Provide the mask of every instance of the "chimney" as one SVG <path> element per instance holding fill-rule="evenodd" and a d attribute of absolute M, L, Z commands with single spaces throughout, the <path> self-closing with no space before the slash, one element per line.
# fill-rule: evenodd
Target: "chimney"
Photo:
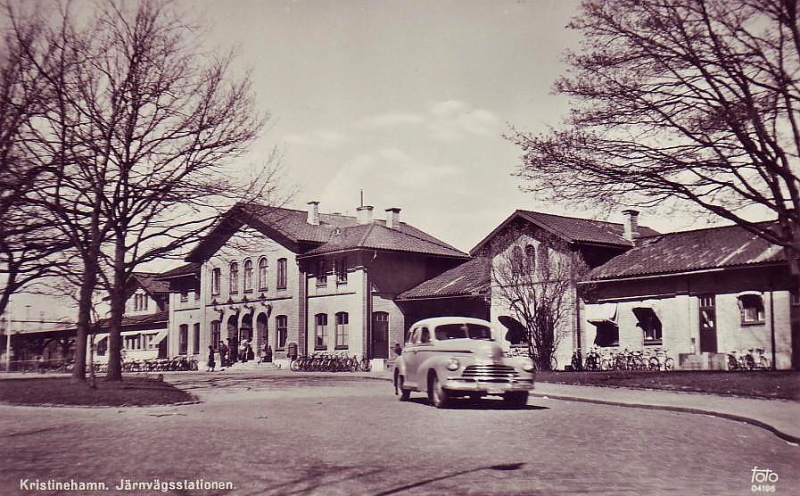
<path fill-rule="evenodd" d="M 319 201 L 311 201 L 307 203 L 308 207 L 307 211 L 308 213 L 307 220 L 308 224 L 315 225 L 320 225 L 319 210 Z"/>
<path fill-rule="evenodd" d="M 398 229 L 400 226 L 400 214 L 401 208 L 390 208 L 386 209 L 386 226 L 391 229 Z"/>
<path fill-rule="evenodd" d="M 365 205 L 366 206 L 361 206 L 357 208 L 357 224 L 369 224 L 373 222 L 373 206 Z"/>
<path fill-rule="evenodd" d="M 629 209 L 622 212 L 625 217 L 624 224 L 624 236 L 626 240 L 633 241 L 639 237 L 639 233 L 638 218 L 639 212 L 635 210 Z"/>

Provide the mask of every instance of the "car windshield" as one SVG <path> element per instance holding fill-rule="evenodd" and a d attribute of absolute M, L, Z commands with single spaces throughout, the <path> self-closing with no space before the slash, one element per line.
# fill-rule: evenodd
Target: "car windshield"
<path fill-rule="evenodd" d="M 440 325 L 436 327 L 435 334 L 437 340 L 445 340 L 465 338 L 481 340 L 480 339 L 492 340 L 491 330 L 488 326 L 470 323 L 456 323 Z"/>

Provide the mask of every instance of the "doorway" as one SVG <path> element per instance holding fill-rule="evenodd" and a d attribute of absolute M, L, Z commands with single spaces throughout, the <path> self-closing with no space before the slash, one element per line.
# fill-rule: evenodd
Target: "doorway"
<path fill-rule="evenodd" d="M 700 303 L 699 312 L 700 352 L 717 353 L 716 313 L 715 308 L 715 295 L 703 295 L 698 298 Z"/>
<path fill-rule="evenodd" d="M 373 312 L 372 333 L 372 358 L 379 358 L 388 359 L 389 355 L 389 315 L 385 312 Z"/>

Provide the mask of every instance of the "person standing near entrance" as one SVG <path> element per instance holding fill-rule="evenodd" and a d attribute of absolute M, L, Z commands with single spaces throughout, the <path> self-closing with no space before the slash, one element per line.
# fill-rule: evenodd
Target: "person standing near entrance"
<path fill-rule="evenodd" d="M 209 345 L 208 348 L 209 351 L 207 365 L 207 372 L 214 372 L 215 366 L 215 353 L 214 349 L 212 345 Z"/>
<path fill-rule="evenodd" d="M 227 346 L 224 342 L 220 341 L 219 345 L 219 349 L 220 357 L 221 367 L 227 367 L 228 365 L 228 351 L 229 351 Z"/>

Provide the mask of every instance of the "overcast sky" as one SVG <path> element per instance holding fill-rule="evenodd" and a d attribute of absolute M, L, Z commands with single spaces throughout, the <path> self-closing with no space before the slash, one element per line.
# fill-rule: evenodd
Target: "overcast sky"
<path fill-rule="evenodd" d="M 550 94 L 553 81 L 566 70 L 561 61 L 565 48 L 577 46 L 578 35 L 564 28 L 579 6 L 578 0 L 428 0 L 424 1 L 184 0 L 178 5 L 209 23 L 207 43 L 222 49 L 237 47 L 239 69 L 251 68 L 258 107 L 273 117 L 250 153 L 231 164 L 242 171 L 265 160 L 275 145 L 282 151 L 288 180 L 301 188 L 293 206 L 303 209 L 308 201 L 319 200 L 321 212 L 355 213 L 363 189 L 365 204 L 374 205 L 377 218 L 383 218 L 385 208 L 400 207 L 402 219 L 466 252 L 517 208 L 590 217 L 593 211 L 569 212 L 559 205 L 540 202 L 531 194 L 520 192 L 518 180 L 510 175 L 519 163 L 520 150 L 501 136 L 513 126 L 527 132 L 542 132 L 557 125 L 567 109 L 567 100 Z M 694 226 L 693 219 L 642 214 L 639 222 L 665 232 Z M 57 306 L 48 305 L 45 317 L 62 312 Z M 28 300 L 16 297 L 14 306 L 20 310 Z M 607 220 L 622 221 L 617 212 Z"/>

